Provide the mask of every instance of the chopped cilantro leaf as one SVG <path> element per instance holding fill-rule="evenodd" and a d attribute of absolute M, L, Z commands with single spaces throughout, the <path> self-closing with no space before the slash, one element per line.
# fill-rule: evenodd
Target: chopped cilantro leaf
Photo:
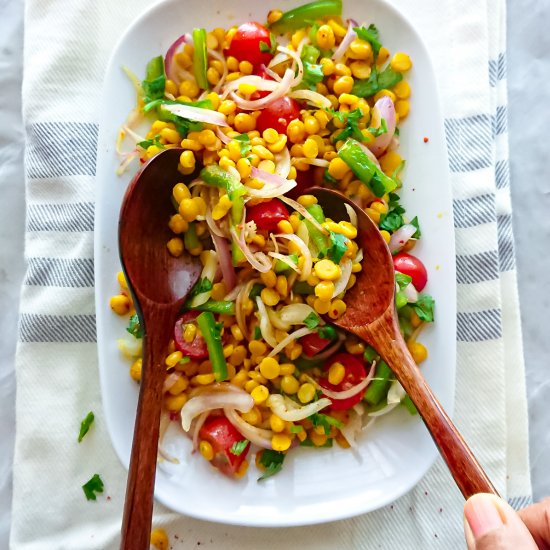
<path fill-rule="evenodd" d="M 395 278 L 400 290 L 402 290 L 412 281 L 412 277 L 409 276 L 399 272 L 395 272 Z"/>
<path fill-rule="evenodd" d="M 151 146 L 156 146 L 160 149 L 164 149 L 166 147 L 160 141 L 160 135 L 156 135 L 153 139 L 145 140 L 137 143 L 137 147 L 138 146 L 146 150 L 147 149 Z"/>
<path fill-rule="evenodd" d="M 417 228 L 417 230 L 412 236 L 412 238 L 417 239 L 419 239 L 421 236 L 422 235 L 421 230 L 419 224 L 418 218 L 416 215 L 410 222 L 410 224 Z"/>
<path fill-rule="evenodd" d="M 96 493 L 103 493 L 104 487 L 103 482 L 98 474 L 94 474 L 92 478 L 82 486 L 84 492 L 87 500 L 96 500 Z"/>
<path fill-rule="evenodd" d="M 344 235 L 334 232 L 330 232 L 330 238 L 331 246 L 328 251 L 328 256 L 334 263 L 338 264 L 347 250 L 347 245 L 348 239 Z"/>
<path fill-rule="evenodd" d="M 260 283 L 255 283 L 252 287 L 250 292 L 249 294 L 249 298 L 253 300 L 257 297 L 260 296 L 261 292 L 265 287 L 266 286 Z"/>
<path fill-rule="evenodd" d="M 402 80 L 402 74 L 394 71 L 388 66 L 384 71 L 380 72 L 373 66 L 370 77 L 364 80 L 357 80 L 354 85 L 352 90 L 352 94 L 362 97 L 371 97 L 381 90 L 390 88 Z"/>
<path fill-rule="evenodd" d="M 267 42 L 260 41 L 259 46 L 260 52 L 265 53 L 269 53 L 274 54 L 276 50 L 277 46 L 277 44 L 276 39 L 274 34 L 270 32 L 270 44 L 265 43 Z"/>
<path fill-rule="evenodd" d="M 268 449 L 265 449 L 262 453 L 259 463 L 265 467 L 265 471 L 260 478 L 256 481 L 261 481 L 268 478 L 272 476 L 281 470 L 285 458 L 285 454 L 281 452 Z"/>
<path fill-rule="evenodd" d="M 307 328 L 312 329 L 316 328 L 320 323 L 320 319 L 318 315 L 316 313 L 312 312 L 304 319 L 304 323 Z"/>
<path fill-rule="evenodd" d="M 292 425 L 290 428 L 290 432 L 293 433 L 299 433 L 303 431 L 303 426 L 299 425 Z"/>
<path fill-rule="evenodd" d="M 376 128 L 369 127 L 368 130 L 374 137 L 378 137 L 388 132 L 386 120 L 383 117 L 380 122 L 380 127 Z"/>
<path fill-rule="evenodd" d="M 142 338 L 143 334 L 138 315 L 135 314 L 130 317 L 128 326 L 126 330 L 136 338 Z"/>
<path fill-rule="evenodd" d="M 326 435 L 330 435 L 332 425 L 333 427 L 339 428 L 343 427 L 343 423 L 336 419 L 330 416 L 320 413 L 315 413 L 309 417 L 314 427 L 322 426 Z"/>
<path fill-rule="evenodd" d="M 78 437 L 78 442 L 80 443 L 84 437 L 88 432 L 90 427 L 94 420 L 94 416 L 93 412 L 90 411 L 83 420 L 82 420 Z"/>
<path fill-rule="evenodd" d="M 416 303 L 412 304 L 411 305 L 420 319 L 426 322 L 434 322 L 434 312 L 435 300 L 430 295 L 426 294 L 421 294 L 418 299 Z"/>
<path fill-rule="evenodd" d="M 189 356 L 184 356 L 186 357 L 182 357 L 182 358 L 179 362 L 179 364 L 183 365 L 189 363 L 191 360 Z"/>
<path fill-rule="evenodd" d="M 254 329 L 253 339 L 255 340 L 259 340 L 262 336 L 261 334 L 261 330 L 259 326 L 256 326 Z"/>
<path fill-rule="evenodd" d="M 398 186 L 401 187 L 402 183 L 400 179 L 399 180 L 399 176 L 403 169 L 405 168 L 406 162 L 405 160 L 402 160 L 398 165 L 394 171 L 391 176 L 391 178 L 398 182 Z"/>
<path fill-rule="evenodd" d="M 233 138 L 233 139 L 239 143 L 240 148 L 241 156 L 245 157 L 250 151 L 251 150 L 250 139 L 249 135 L 245 133 L 240 135 Z"/>
<path fill-rule="evenodd" d="M 339 111 L 335 111 L 330 109 L 327 111 L 342 124 L 346 125 L 342 131 L 332 140 L 336 142 L 347 138 L 352 137 L 360 141 L 365 141 L 367 138 L 362 133 L 358 125 L 360 120 L 364 115 L 363 111 L 359 108 L 347 113 Z"/>
<path fill-rule="evenodd" d="M 353 29 L 357 34 L 360 39 L 368 42 L 371 44 L 375 60 L 377 59 L 380 49 L 382 45 L 379 40 L 379 34 L 378 30 L 374 24 L 370 24 L 368 28 L 362 27 L 358 27 Z"/>
<path fill-rule="evenodd" d="M 331 448 L 333 445 L 333 439 L 331 438 L 327 439 L 327 441 L 322 445 L 318 446 L 313 443 L 309 438 L 308 438 L 301 442 L 300 441 L 300 446 L 307 447 L 327 448 Z"/>
<path fill-rule="evenodd" d="M 404 223 L 402 215 L 394 211 L 391 211 L 386 214 L 382 214 L 380 217 L 380 222 L 379 227 L 381 230 L 385 230 L 392 233 L 401 227 Z"/>
<path fill-rule="evenodd" d="M 249 444 L 249 440 L 245 439 L 234 443 L 230 449 L 230 451 L 233 455 L 238 456 L 242 454 L 245 450 Z"/>
<path fill-rule="evenodd" d="M 303 64 L 304 70 L 302 82 L 311 90 L 315 91 L 317 84 L 323 80 L 324 76 L 321 65 L 304 61 Z"/>
<path fill-rule="evenodd" d="M 149 61 L 146 67 L 146 78 L 142 81 L 141 85 L 144 95 L 144 101 L 147 103 L 153 100 L 162 98 L 164 97 L 165 85 L 166 81 L 164 65 L 164 60 L 162 56 L 157 56 Z"/>

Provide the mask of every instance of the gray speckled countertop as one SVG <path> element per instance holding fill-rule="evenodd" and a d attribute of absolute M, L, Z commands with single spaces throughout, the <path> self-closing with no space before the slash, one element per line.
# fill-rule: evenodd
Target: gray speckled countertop
<path fill-rule="evenodd" d="M 530 452 L 534 499 L 550 495 L 550 477 L 547 473 L 550 462 L 550 362 L 550 338 L 547 334 L 546 313 L 550 308 L 550 294 L 547 283 L 550 266 L 548 243 L 550 236 L 550 166 L 546 134 L 550 123 L 550 59 L 547 54 L 550 49 L 550 36 L 547 31 L 550 14 L 550 2 L 535 0 L 508 0 L 508 71 L 510 150 L 513 214 L 524 343 L 530 423 Z M 16 343 L 19 291 L 24 269 L 23 248 L 24 213 L 23 144 L 20 91 L 21 83 L 23 0 L 0 0 L 0 304 L 0 466 L 0 548 L 8 548 L 9 514 L 11 503 L 11 467 L 14 429 L 14 389 L 13 362 Z"/>

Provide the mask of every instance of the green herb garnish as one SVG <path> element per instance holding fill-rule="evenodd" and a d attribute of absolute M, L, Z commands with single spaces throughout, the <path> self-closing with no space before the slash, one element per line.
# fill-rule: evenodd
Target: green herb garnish
<path fill-rule="evenodd" d="M 138 315 L 135 314 L 130 317 L 128 327 L 125 329 L 136 338 L 143 338 L 143 332 L 140 323 Z"/>
<path fill-rule="evenodd" d="M 245 439 L 234 443 L 230 449 L 230 451 L 233 455 L 238 456 L 242 454 L 249 444 L 249 440 Z"/>
<path fill-rule="evenodd" d="M 266 479 L 274 475 L 281 470 L 285 458 L 285 454 L 281 452 L 268 449 L 265 449 L 262 453 L 259 463 L 265 467 L 265 471 L 260 478 L 256 481 L 261 481 Z"/>
<path fill-rule="evenodd" d="M 78 442 L 80 443 L 84 437 L 88 432 L 94 420 L 94 416 L 93 412 L 90 411 L 82 421 L 80 427 L 79 435 L 78 436 Z"/>
<path fill-rule="evenodd" d="M 319 317 L 316 313 L 312 312 L 304 319 L 304 323 L 307 328 L 312 329 L 316 328 L 320 323 L 321 321 Z"/>
<path fill-rule="evenodd" d="M 92 478 L 82 486 L 82 488 L 87 499 L 88 500 L 96 500 L 96 493 L 103 493 L 104 489 L 104 485 L 103 482 L 98 474 L 94 474 Z"/>

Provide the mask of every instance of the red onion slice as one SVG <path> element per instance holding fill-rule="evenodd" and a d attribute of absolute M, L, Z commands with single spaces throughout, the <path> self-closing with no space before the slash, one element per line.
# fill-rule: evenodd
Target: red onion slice
<path fill-rule="evenodd" d="M 337 62 L 343 57 L 347 50 L 349 46 L 357 37 L 357 33 L 352 29 L 357 26 L 356 22 L 350 19 L 348 22 L 348 26 L 346 34 L 343 38 L 340 44 L 332 56 L 333 61 Z"/>
<path fill-rule="evenodd" d="M 395 133 L 396 121 L 396 116 L 395 107 L 392 100 L 388 96 L 383 96 L 374 105 L 372 114 L 371 125 L 375 127 L 380 124 L 381 119 L 385 120 L 388 131 L 375 138 L 375 140 L 367 146 L 377 158 L 383 154 L 390 144 Z"/>
<path fill-rule="evenodd" d="M 375 368 L 374 367 L 374 361 L 370 369 L 368 374 L 365 379 L 348 389 L 343 391 L 333 391 L 329 389 L 323 387 L 314 380 L 315 379 L 310 378 L 309 381 L 316 386 L 316 389 L 320 390 L 323 394 L 332 399 L 337 400 L 342 400 L 350 398 L 356 395 L 360 392 L 366 388 L 371 381 L 374 375 Z"/>
<path fill-rule="evenodd" d="M 169 375 L 165 380 L 163 386 L 163 393 L 164 393 L 170 390 L 179 379 L 180 377 L 181 379 L 181 374 L 178 372 L 174 372 Z"/>
<path fill-rule="evenodd" d="M 217 136 L 224 144 L 228 144 L 228 143 L 233 140 L 227 136 L 219 127 L 216 127 L 215 132 Z"/>
<path fill-rule="evenodd" d="M 228 292 L 229 292 L 235 287 L 237 278 L 236 277 L 236 273 L 232 261 L 231 253 L 228 241 L 224 238 L 212 232 L 211 234 L 214 245 L 218 255 L 219 263 L 225 285 Z"/>
<path fill-rule="evenodd" d="M 416 303 L 418 300 L 418 292 L 412 283 L 409 283 L 405 288 L 404 286 L 403 292 L 406 298 L 408 303 Z"/>
<path fill-rule="evenodd" d="M 392 254 L 400 249 L 407 243 L 417 230 L 415 226 L 411 224 L 405 224 L 392 234 L 389 244 L 389 249 Z"/>
<path fill-rule="evenodd" d="M 174 81 L 178 85 L 179 83 L 174 80 L 173 75 L 173 69 L 172 64 L 177 50 L 182 44 L 187 43 L 191 43 L 192 39 L 190 34 L 186 33 L 174 41 L 169 47 L 165 56 L 165 62 L 164 60 L 166 77 Z"/>

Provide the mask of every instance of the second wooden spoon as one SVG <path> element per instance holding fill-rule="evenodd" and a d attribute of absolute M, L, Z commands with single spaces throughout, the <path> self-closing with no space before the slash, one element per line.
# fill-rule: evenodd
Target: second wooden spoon
<path fill-rule="evenodd" d="M 412 357 L 400 333 L 395 306 L 395 274 L 391 254 L 377 227 L 364 212 L 339 192 L 314 187 L 309 192 L 316 196 L 326 215 L 336 221 L 347 219 L 346 203 L 356 211 L 358 222 L 358 244 L 363 251 L 362 271 L 357 274 L 356 284 L 346 292 L 347 309 L 343 316 L 332 323 L 356 335 L 374 347 L 389 366 L 415 405 L 463 495 L 467 498 L 478 492 L 498 494 L 490 480 L 435 396 Z"/>

